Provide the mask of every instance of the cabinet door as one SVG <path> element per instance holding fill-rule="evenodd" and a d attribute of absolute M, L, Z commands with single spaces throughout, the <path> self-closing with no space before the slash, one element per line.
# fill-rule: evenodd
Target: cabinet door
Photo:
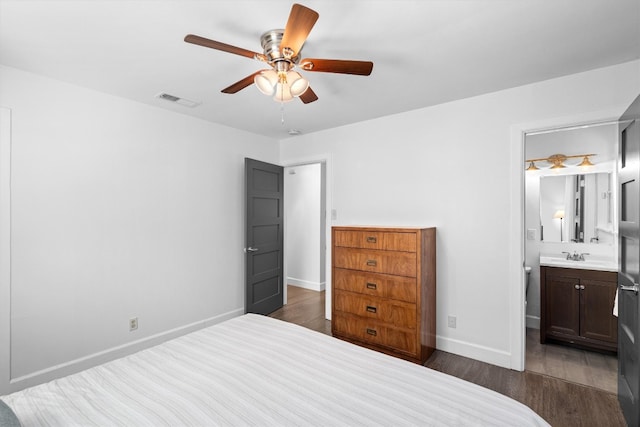
<path fill-rule="evenodd" d="M 586 338 L 615 343 L 617 342 L 617 318 L 612 314 L 617 284 L 613 282 L 590 280 L 583 279 L 580 281 L 581 289 L 581 318 L 580 322 L 581 328 L 581 335 Z"/>
<path fill-rule="evenodd" d="M 547 274 L 546 279 L 545 312 L 546 310 L 546 331 L 548 335 L 579 336 L 580 330 L 580 297 L 579 280 L 575 278 Z"/>

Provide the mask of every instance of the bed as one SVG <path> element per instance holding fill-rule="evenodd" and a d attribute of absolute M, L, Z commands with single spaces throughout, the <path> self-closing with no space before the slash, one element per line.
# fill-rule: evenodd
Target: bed
<path fill-rule="evenodd" d="M 507 397 L 479 386 L 416 364 L 363 348 L 299 326 L 260 315 L 246 314 L 79 373 L 1 397 L 23 426 L 212 426 L 219 425 L 336 426 L 340 425 L 393 426 L 411 425 L 432 426 L 549 426 L 546 422 L 529 408 Z"/>

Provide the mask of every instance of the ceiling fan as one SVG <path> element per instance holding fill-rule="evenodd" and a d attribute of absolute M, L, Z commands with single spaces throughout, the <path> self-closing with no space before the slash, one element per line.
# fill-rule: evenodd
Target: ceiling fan
<path fill-rule="evenodd" d="M 309 82 L 293 69 L 296 66 L 305 71 L 316 72 L 324 72 L 367 76 L 371 74 L 373 63 L 369 61 L 364 61 L 308 58 L 300 59 L 301 50 L 310 32 L 319 16 L 317 12 L 299 4 L 293 4 L 285 29 L 278 29 L 265 32 L 261 37 L 261 43 L 264 53 L 259 53 L 191 34 L 184 37 L 186 42 L 258 60 L 269 64 L 272 68 L 260 70 L 244 78 L 222 90 L 223 93 L 234 94 L 254 83 L 262 93 L 273 97 L 277 102 L 287 102 L 298 96 L 304 104 L 318 100 L 317 96 L 309 86 Z"/>

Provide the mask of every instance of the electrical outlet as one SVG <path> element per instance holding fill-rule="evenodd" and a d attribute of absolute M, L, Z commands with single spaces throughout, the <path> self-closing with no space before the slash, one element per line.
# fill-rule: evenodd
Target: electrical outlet
<path fill-rule="evenodd" d="M 451 328 L 456 328 L 456 317 L 454 316 L 448 316 L 448 327 Z"/>
<path fill-rule="evenodd" d="M 129 327 L 130 331 L 133 331 L 138 329 L 138 318 L 136 317 L 129 319 Z"/>

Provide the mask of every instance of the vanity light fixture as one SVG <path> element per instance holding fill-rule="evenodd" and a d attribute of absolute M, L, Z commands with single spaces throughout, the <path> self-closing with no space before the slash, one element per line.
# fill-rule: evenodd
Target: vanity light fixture
<path fill-rule="evenodd" d="M 547 158 L 547 162 L 551 163 L 553 165 L 549 168 L 551 169 L 555 169 L 566 168 L 566 167 L 563 162 L 567 160 L 567 156 L 560 154 L 555 154 Z"/>
<path fill-rule="evenodd" d="M 590 160 L 588 155 L 585 155 L 583 161 L 579 164 L 577 165 L 580 167 L 587 167 L 594 166 L 594 165 Z"/>
<path fill-rule="evenodd" d="M 529 163 L 529 166 L 525 170 L 530 171 L 539 170 L 535 163 L 545 161 L 551 164 L 550 169 L 559 169 L 567 167 L 564 163 L 567 159 L 578 158 L 583 158 L 583 161 L 576 166 L 583 167 L 589 167 L 595 165 L 590 161 L 589 157 L 597 155 L 598 154 L 591 153 L 590 154 L 570 155 L 558 154 L 554 154 L 548 157 L 544 158 L 539 158 L 529 159 L 525 160 L 525 163 Z"/>

